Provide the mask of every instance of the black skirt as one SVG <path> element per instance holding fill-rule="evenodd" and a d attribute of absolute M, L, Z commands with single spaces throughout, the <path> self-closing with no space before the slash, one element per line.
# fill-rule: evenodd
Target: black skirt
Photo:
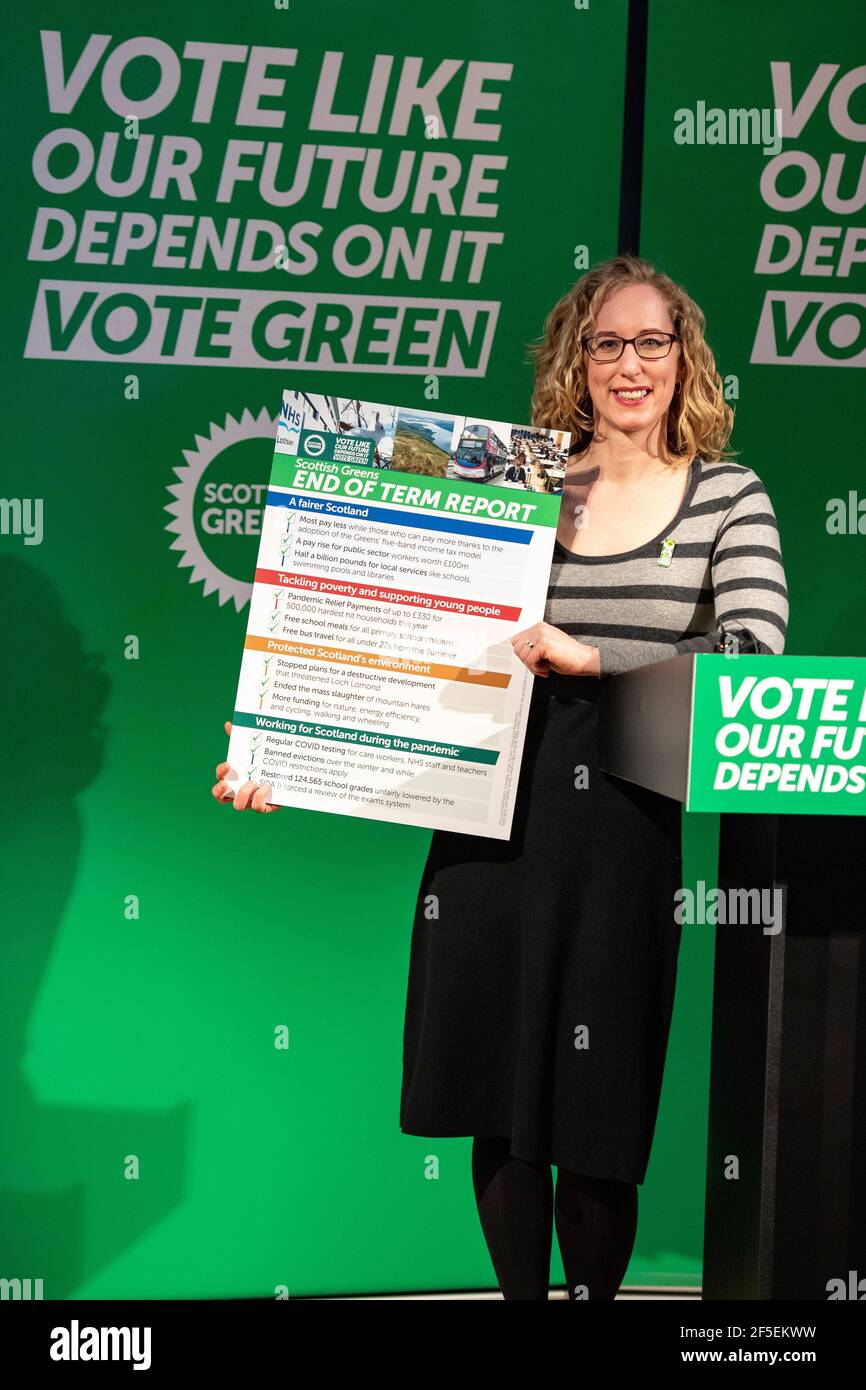
<path fill-rule="evenodd" d="M 505 1136 L 514 1155 L 594 1176 L 643 1183 L 656 1121 L 675 990 L 681 927 L 675 920 L 675 893 L 681 885 L 681 804 L 611 776 L 597 766 L 597 678 L 535 677 L 511 837 L 506 842 L 436 830 L 419 886 L 412 936 L 404 1030 L 400 1130 L 425 1136 Z"/>

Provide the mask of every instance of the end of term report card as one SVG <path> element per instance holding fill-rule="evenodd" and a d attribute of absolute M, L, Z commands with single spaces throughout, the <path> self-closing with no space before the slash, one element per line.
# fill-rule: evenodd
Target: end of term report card
<path fill-rule="evenodd" d="M 504 839 L 510 834 L 533 677 L 509 645 L 512 636 L 543 618 L 570 434 L 475 417 L 286 390 L 281 407 L 227 756 L 231 794 L 247 781 L 270 784 L 272 803 Z"/>

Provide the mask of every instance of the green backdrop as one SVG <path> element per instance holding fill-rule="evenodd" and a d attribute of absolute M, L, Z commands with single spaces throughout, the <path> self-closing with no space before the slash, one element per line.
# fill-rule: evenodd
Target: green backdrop
<path fill-rule="evenodd" d="M 137 19 L 101 3 L 45 4 L 6 21 L 7 209 L 2 235 L 11 310 L 4 339 L 6 433 L 0 566 L 6 783 L 0 810 L 4 939 L 0 1277 L 43 1278 L 45 1297 L 205 1297 L 494 1287 L 471 1193 L 468 1140 L 406 1137 L 398 1129 L 402 1020 L 412 907 L 430 832 L 297 811 L 241 817 L 210 799 L 214 765 L 223 758 L 245 624 L 244 597 L 257 550 L 255 489 L 269 474 L 276 415 L 284 386 L 527 420 L 531 373 L 524 350 L 552 304 L 589 263 L 616 254 L 628 5 L 453 3 L 409 11 L 393 3 L 261 6 L 187 0 Z M 756 327 L 767 290 L 854 296 L 836 338 L 864 319 L 862 264 L 844 278 L 754 273 L 764 223 L 856 226 L 858 210 L 769 211 L 761 198 L 761 147 L 676 145 L 673 112 L 679 106 L 775 106 L 770 64 L 790 62 L 795 103 L 820 60 L 848 73 L 859 5 L 814 8 L 658 0 L 650 4 L 641 251 L 682 282 L 704 307 L 720 367 L 738 392 L 735 445 L 766 482 L 779 514 L 793 606 L 788 651 L 863 654 L 863 537 L 826 532 L 826 501 L 863 485 L 854 405 L 861 376 L 843 346 L 823 365 L 752 362 Z M 627 1283 L 700 1282 L 713 928 L 687 930 L 662 1108 Z M 267 301 L 381 296 L 385 320 L 414 300 L 460 300 L 469 346 L 430 379 L 397 363 L 372 366 L 356 340 L 342 363 L 251 360 L 252 322 Z M 305 228 L 318 264 L 254 270 L 214 245 L 232 234 L 231 218 Z M 830 125 L 826 96 L 791 146 L 821 165 L 846 152 L 842 191 L 854 202 L 866 111 L 863 86 L 851 91 L 845 134 Z M 382 151 L 376 192 L 390 188 L 401 152 L 415 152 L 408 192 L 395 208 L 365 206 L 353 155 L 335 191 L 336 147 Z M 306 195 L 275 208 L 257 181 L 269 145 L 279 188 L 290 188 L 302 146 L 317 146 Z M 716 820 L 686 817 L 686 878 L 712 881 Z M 412 209 L 413 177 L 431 152 L 455 198 Z M 391 127 L 397 83 L 415 57 L 432 88 Z M 356 270 L 372 246 L 421 245 L 429 231 L 428 260 Z M 42 543 L 27 545 L 13 501 L 43 498 Z M 476 311 L 496 320 L 487 360 L 473 359 L 470 328 Z M 175 342 L 153 297 L 189 300 Z M 326 53 L 343 54 L 332 99 L 318 86 Z M 188 182 L 160 184 L 158 159 L 187 161 Z M 256 175 L 219 193 L 227 154 Z M 465 235 L 452 277 L 442 267 L 454 229 Z M 149 168 L 138 188 L 122 186 L 144 150 Z M 470 268 L 476 234 L 492 236 L 482 265 Z M 125 237 L 154 240 L 121 260 L 121 214 Z M 137 141 L 125 138 L 136 102 L 144 102 Z M 236 508 L 242 534 L 226 533 L 223 505 Z M 210 513 L 206 484 L 223 484 L 222 502 Z M 462 196 L 477 177 L 489 180 L 474 204 Z M 346 227 L 368 227 L 341 255 Z M 273 1046 L 280 1025 L 290 1029 L 288 1050 Z M 291 64 L 260 50 L 298 50 Z M 148 113 L 153 92 L 172 99 Z"/>

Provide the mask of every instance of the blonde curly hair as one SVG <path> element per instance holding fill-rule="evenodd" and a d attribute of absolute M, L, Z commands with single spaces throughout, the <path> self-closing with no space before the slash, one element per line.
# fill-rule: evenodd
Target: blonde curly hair
<path fill-rule="evenodd" d="M 664 462 L 688 464 L 698 455 L 708 463 L 736 457 L 728 445 L 735 415 L 725 399 L 714 358 L 705 338 L 705 316 L 684 289 L 648 261 L 632 255 L 622 255 L 598 264 L 577 281 L 546 316 L 543 336 L 527 346 L 534 363 L 534 386 L 531 404 L 531 422 L 535 427 L 568 430 L 572 436 L 571 453 L 582 453 L 596 436 L 593 406 L 587 383 L 583 338 L 592 332 L 603 302 L 615 291 L 627 285 L 650 285 L 661 294 L 678 338 L 681 357 L 680 389 L 675 393 L 667 413 L 666 426 L 659 434 L 659 453 Z"/>

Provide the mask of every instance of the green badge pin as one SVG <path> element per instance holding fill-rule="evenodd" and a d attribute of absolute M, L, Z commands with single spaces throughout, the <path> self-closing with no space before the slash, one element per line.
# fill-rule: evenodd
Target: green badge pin
<path fill-rule="evenodd" d="M 658 561 L 658 565 L 664 567 L 669 567 L 671 563 L 676 542 L 670 536 L 662 541 Z"/>

